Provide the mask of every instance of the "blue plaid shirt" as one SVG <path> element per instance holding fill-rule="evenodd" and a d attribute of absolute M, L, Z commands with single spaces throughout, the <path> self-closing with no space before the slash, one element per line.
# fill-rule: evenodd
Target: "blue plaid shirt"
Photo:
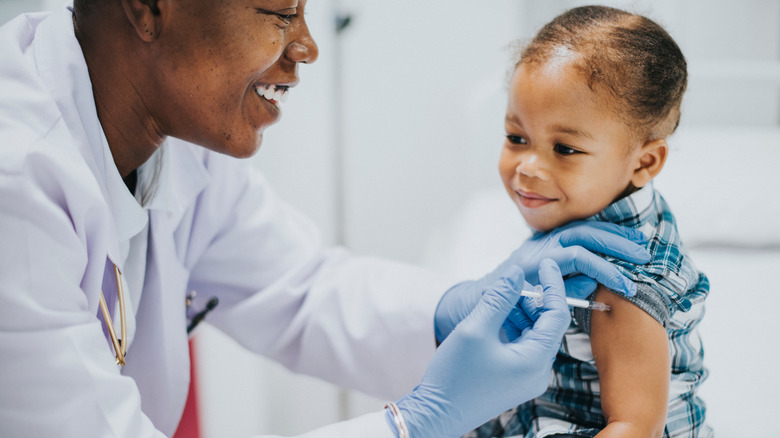
<path fill-rule="evenodd" d="M 708 374 L 703 362 L 703 352 L 697 326 L 704 314 L 704 302 L 709 290 L 708 278 L 696 269 L 682 245 L 672 213 L 661 195 L 649 185 L 634 193 L 610 205 L 591 219 L 639 229 L 649 237 L 647 248 L 653 258 L 647 265 L 636 265 L 611 257 L 605 257 L 637 284 L 637 295 L 627 299 L 648 313 L 666 328 L 669 340 L 671 359 L 670 399 L 664 437 L 712 437 L 712 430 L 705 422 L 705 404 L 695 393 Z M 561 348 L 555 361 L 548 390 L 540 397 L 514 408 L 466 435 L 467 438 L 506 437 L 539 438 L 556 435 L 567 435 L 593 437 L 607 425 L 601 407 L 598 374 L 590 345 L 590 312 L 583 309 L 574 309 L 572 324 L 564 337 Z"/>

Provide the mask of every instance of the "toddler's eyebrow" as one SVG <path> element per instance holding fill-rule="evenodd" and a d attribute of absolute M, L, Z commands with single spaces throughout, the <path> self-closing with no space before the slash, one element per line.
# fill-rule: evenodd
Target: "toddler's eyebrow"
<path fill-rule="evenodd" d="M 513 113 L 507 113 L 505 117 L 505 122 L 512 122 L 516 124 L 521 125 L 520 121 L 517 116 Z"/>
<path fill-rule="evenodd" d="M 594 138 L 589 132 L 580 130 L 573 128 L 561 125 L 553 125 L 551 128 L 552 131 L 555 132 L 567 134 L 578 137 L 588 138 L 589 139 L 594 140 Z"/>

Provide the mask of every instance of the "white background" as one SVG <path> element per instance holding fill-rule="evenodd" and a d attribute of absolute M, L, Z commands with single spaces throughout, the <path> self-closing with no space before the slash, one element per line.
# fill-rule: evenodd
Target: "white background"
<path fill-rule="evenodd" d="M 384 256 L 414 263 L 426 263 L 431 237 L 475 194 L 500 187 L 496 169 L 502 138 L 505 80 L 512 56 L 507 44 L 519 38 L 527 38 L 559 12 L 586 2 L 498 0 L 489 2 L 445 0 L 309 0 L 307 19 L 321 49 L 319 62 L 301 67 L 302 84 L 292 92 L 282 122 L 267 132 L 265 144 L 253 159 L 285 198 L 317 221 L 328 244 L 343 244 L 361 253 Z M 732 127 L 776 127 L 780 119 L 780 0 L 662 0 L 658 1 L 609 1 L 604 3 L 643 13 L 663 24 L 680 45 L 689 61 L 690 86 L 684 102 L 682 128 Z M 381 407 L 381 402 L 303 377 L 297 377 L 262 359 L 249 355 L 213 329 L 205 326 L 198 335 L 204 437 L 240 437 L 260 433 L 290 434 Z M 0 0 L 0 22 L 21 12 L 49 8 L 60 1 Z M 350 13 L 353 22 L 338 36 L 333 29 L 337 13 Z"/>

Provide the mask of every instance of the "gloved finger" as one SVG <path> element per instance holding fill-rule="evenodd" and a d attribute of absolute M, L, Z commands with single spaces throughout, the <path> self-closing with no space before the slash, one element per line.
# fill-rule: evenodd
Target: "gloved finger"
<path fill-rule="evenodd" d="M 538 317 L 542 310 L 543 304 L 543 299 L 542 295 L 537 298 L 526 296 L 522 296 L 519 300 L 517 306 L 510 314 L 509 319 L 513 320 L 518 328 L 522 330 L 533 323 Z M 541 289 L 537 290 L 537 287 L 526 281 L 524 283 L 523 290 L 533 292 L 542 292 Z"/>
<path fill-rule="evenodd" d="M 498 331 L 518 302 L 522 288 L 516 286 L 516 284 L 524 284 L 524 275 L 522 269 L 515 265 L 507 272 L 507 276 L 503 277 L 485 292 L 474 310 L 464 321 L 470 325 L 474 324 L 481 326 L 490 331 Z"/>
<path fill-rule="evenodd" d="M 503 332 L 501 338 L 502 342 L 507 342 L 511 343 L 521 336 L 522 330 L 515 326 L 508 317 L 502 325 Z"/>
<path fill-rule="evenodd" d="M 619 271 L 613 264 L 590 252 L 581 247 L 573 246 L 566 249 L 556 254 L 554 258 L 563 274 L 567 275 L 578 272 L 591 278 L 602 284 L 611 290 L 623 293 L 627 296 L 634 296 L 636 293 L 636 285 Z"/>
<path fill-rule="evenodd" d="M 597 281 L 585 275 L 578 274 L 564 280 L 566 291 L 566 296 L 572 298 L 584 299 L 593 293 L 598 285 Z"/>
<path fill-rule="evenodd" d="M 549 259 L 545 259 L 540 263 L 539 272 L 539 277 L 545 292 L 543 310 L 533 326 L 525 332 L 521 338 L 522 342 L 538 342 L 537 347 L 546 351 L 551 354 L 556 354 L 558 343 L 569 326 L 571 318 L 569 309 L 565 299 L 565 288 L 559 267 L 555 262 Z"/>
<path fill-rule="evenodd" d="M 480 289 L 477 282 L 473 281 L 464 281 L 453 286 L 443 295 L 439 302 L 435 311 L 435 317 L 434 330 L 437 341 L 442 342 L 456 326 L 461 321 L 471 312 L 478 302 L 481 296 Z"/>
<path fill-rule="evenodd" d="M 522 311 L 532 322 L 536 321 L 543 310 L 543 297 L 538 298 L 528 297 L 522 297 L 518 303 L 518 306 Z M 528 290 L 534 291 L 533 287 Z"/>
<path fill-rule="evenodd" d="M 648 237 L 642 232 L 640 230 L 615 224 L 607 222 L 581 220 L 579 221 L 575 221 L 558 228 L 556 230 L 564 231 L 583 227 L 583 226 L 594 229 L 602 230 L 627 239 L 635 243 L 643 245 L 648 242 Z"/>
<path fill-rule="evenodd" d="M 524 310 L 516 306 L 510 311 L 510 312 L 503 326 L 507 332 L 511 331 L 517 335 L 513 337 L 508 337 L 511 342 L 518 337 L 523 330 L 533 325 L 533 320 L 528 316 Z"/>
<path fill-rule="evenodd" d="M 604 222 L 581 222 L 573 227 L 568 227 L 559 234 L 558 239 L 562 246 L 566 247 L 575 246 L 581 246 L 593 252 L 615 257 L 632 263 L 643 264 L 652 260 L 648 251 L 637 243 L 646 244 L 647 238 L 641 231 Z"/>
<path fill-rule="evenodd" d="M 560 306 L 568 310 L 568 305 L 566 304 L 565 285 L 562 272 L 559 266 L 554 260 L 548 258 L 542 260 L 539 265 L 539 278 L 544 291 L 544 309 Z"/>

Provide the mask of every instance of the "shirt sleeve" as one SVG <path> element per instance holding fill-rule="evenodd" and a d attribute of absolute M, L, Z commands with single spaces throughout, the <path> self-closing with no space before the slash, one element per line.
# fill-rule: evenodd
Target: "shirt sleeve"
<path fill-rule="evenodd" d="M 259 173 L 243 163 L 220 157 L 212 157 L 220 162 L 209 164 L 210 171 L 216 175 L 201 197 L 192 232 L 205 237 L 209 246 L 189 251 L 192 276 L 190 282 L 198 297 L 218 296 L 220 303 L 208 320 L 250 350 L 274 359 L 294 371 L 310 375 L 381 398 L 394 399 L 411 390 L 420 380 L 435 349 L 433 315 L 440 297 L 454 283 L 452 279 L 412 266 L 372 257 L 358 257 L 343 248 L 322 249 L 318 232 L 311 222 L 277 197 Z"/>
<path fill-rule="evenodd" d="M 637 283 L 637 292 L 635 296 L 629 297 L 621 295 L 621 297 L 631 302 L 647 313 L 660 323 L 665 328 L 671 316 L 670 304 L 668 298 L 661 294 L 648 284 L 641 283 Z M 591 310 L 580 308 L 574 308 L 573 315 L 575 321 L 586 333 L 590 333 Z"/>
<path fill-rule="evenodd" d="M 90 250 L 105 246 L 100 236 L 106 236 L 107 210 L 102 210 L 89 202 L 92 186 L 73 183 L 80 179 L 71 172 L 88 172 L 77 158 L 66 153 L 33 151 L 27 158 L 5 153 L 0 171 L 0 307 L 0 436 L 115 437 L 164 437 L 141 411 L 139 391 L 133 380 L 120 374 L 97 316 L 100 284 L 89 284 L 87 278 L 103 278 L 92 270 L 105 270 L 106 254 L 92 254 Z"/>

